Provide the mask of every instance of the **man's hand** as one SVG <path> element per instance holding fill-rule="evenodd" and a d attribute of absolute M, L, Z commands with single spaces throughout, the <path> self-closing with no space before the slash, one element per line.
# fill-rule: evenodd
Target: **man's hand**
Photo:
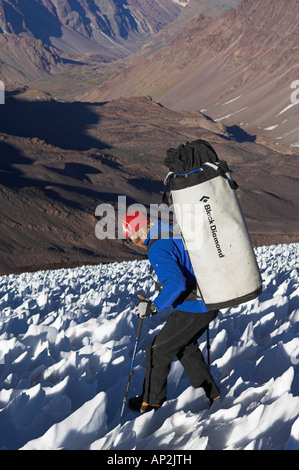
<path fill-rule="evenodd" d="M 154 316 L 157 312 L 157 310 L 154 304 L 149 300 L 145 298 L 139 302 L 138 303 L 135 308 L 135 313 L 139 318 L 144 319 L 149 316 Z"/>

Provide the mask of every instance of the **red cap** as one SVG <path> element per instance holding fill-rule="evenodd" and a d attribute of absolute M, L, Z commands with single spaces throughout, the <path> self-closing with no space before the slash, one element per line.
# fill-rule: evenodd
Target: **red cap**
<path fill-rule="evenodd" d="M 124 233 L 127 239 L 129 238 L 136 232 L 149 223 L 149 221 L 141 212 L 137 211 L 131 211 L 125 215 L 122 222 L 123 230 Z"/>

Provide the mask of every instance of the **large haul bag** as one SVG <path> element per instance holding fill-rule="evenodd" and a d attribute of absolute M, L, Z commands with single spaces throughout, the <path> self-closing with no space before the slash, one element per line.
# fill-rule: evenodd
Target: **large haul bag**
<path fill-rule="evenodd" d="M 209 143 L 203 140 L 197 140 L 193 142 L 180 145 L 177 149 L 168 149 L 166 158 L 164 162 L 170 170 L 165 180 L 165 184 L 169 183 L 175 218 L 178 224 L 196 277 L 198 294 L 204 301 L 207 308 L 211 310 L 225 308 L 246 302 L 259 296 L 262 291 L 262 281 L 252 245 L 236 193 L 237 185 L 231 178 L 229 169 L 225 161 L 219 160 L 216 153 Z"/>

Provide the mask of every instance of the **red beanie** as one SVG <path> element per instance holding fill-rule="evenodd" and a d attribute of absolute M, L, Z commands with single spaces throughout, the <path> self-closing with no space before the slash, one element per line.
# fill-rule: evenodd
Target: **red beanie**
<path fill-rule="evenodd" d="M 127 239 L 129 238 L 136 232 L 149 223 L 149 221 L 141 212 L 137 211 L 131 211 L 125 215 L 122 222 L 123 230 L 124 233 Z"/>

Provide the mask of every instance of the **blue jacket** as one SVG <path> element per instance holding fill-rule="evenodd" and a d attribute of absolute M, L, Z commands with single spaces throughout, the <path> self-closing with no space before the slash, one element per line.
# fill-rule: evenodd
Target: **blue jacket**
<path fill-rule="evenodd" d="M 148 253 L 149 260 L 158 278 L 158 281 L 162 288 L 161 292 L 154 301 L 158 313 L 172 305 L 174 309 L 182 310 L 188 312 L 209 312 L 202 300 L 186 301 L 182 302 L 179 298 L 182 293 L 189 287 L 196 282 L 193 269 L 190 263 L 187 251 L 185 249 L 184 244 L 181 238 L 176 237 L 174 238 L 161 238 L 155 241 L 150 247 Z M 151 228 L 144 243 L 145 246 L 149 246 L 156 235 L 161 232 L 170 231 L 168 226 L 161 226 L 160 222 Z"/>

